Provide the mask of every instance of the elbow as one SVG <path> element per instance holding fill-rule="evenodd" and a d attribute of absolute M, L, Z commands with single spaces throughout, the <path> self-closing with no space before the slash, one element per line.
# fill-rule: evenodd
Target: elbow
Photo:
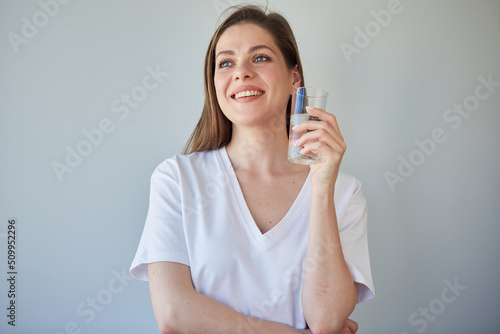
<path fill-rule="evenodd" d="M 158 325 L 158 327 L 161 334 L 173 334 L 180 333 L 178 329 L 170 323 L 165 321 L 160 322 L 159 320 Z"/>
<path fill-rule="evenodd" d="M 346 325 L 348 320 L 347 319 L 354 309 L 355 305 L 355 301 L 352 306 L 350 304 L 346 305 L 342 308 L 331 308 L 323 312 L 319 311 L 317 307 L 315 312 L 309 312 L 305 313 L 307 323 L 310 329 L 313 334 L 345 334 Z"/>
<path fill-rule="evenodd" d="M 181 333 L 175 329 L 168 324 L 162 323 L 163 324 L 158 324 L 159 326 L 159 330 L 161 334 L 168 334 Z"/>
<path fill-rule="evenodd" d="M 343 325 L 343 322 L 330 319 L 326 319 L 322 321 L 316 321 L 316 323 L 309 324 L 309 328 L 313 334 L 338 334 Z"/>
<path fill-rule="evenodd" d="M 163 310 L 162 314 L 156 316 L 159 330 L 161 334 L 177 334 L 183 332 L 179 326 L 179 319 L 178 315 L 176 315 L 174 310 Z"/>
<path fill-rule="evenodd" d="M 179 329 L 169 323 L 158 323 L 159 330 L 161 334 L 177 334 L 182 332 L 180 331 L 179 330 Z"/>
<path fill-rule="evenodd" d="M 330 297 L 327 302 L 318 307 L 318 305 L 310 303 L 303 299 L 303 305 L 307 304 L 308 308 L 303 311 L 310 329 L 313 334 L 322 334 L 326 333 L 330 334 L 340 334 L 347 333 L 343 330 L 346 329 L 346 322 L 350 314 L 353 312 L 356 305 L 357 295 L 357 290 L 354 283 L 352 293 L 346 288 L 346 294 L 350 298 L 342 298 L 333 303 Z M 314 300 L 317 300 L 317 295 Z"/>
<path fill-rule="evenodd" d="M 347 313 L 345 309 L 343 312 L 338 310 L 337 311 L 323 312 L 317 312 L 313 315 L 308 317 L 307 321 L 309 328 L 313 334 L 339 334 L 352 333 L 345 331 L 347 325 L 348 317 L 353 311 L 349 308 Z"/>

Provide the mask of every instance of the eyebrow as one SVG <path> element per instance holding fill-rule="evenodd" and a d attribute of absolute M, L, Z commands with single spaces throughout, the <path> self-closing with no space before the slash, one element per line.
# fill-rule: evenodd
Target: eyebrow
<path fill-rule="evenodd" d="M 266 45 L 257 45 L 250 48 L 249 47 L 248 53 L 251 53 L 257 50 L 262 49 L 267 49 L 273 53 L 275 54 L 274 50 L 268 46 Z M 220 55 L 233 55 L 236 53 L 232 50 L 223 50 L 225 51 L 220 51 L 216 56 L 217 59 Z"/>

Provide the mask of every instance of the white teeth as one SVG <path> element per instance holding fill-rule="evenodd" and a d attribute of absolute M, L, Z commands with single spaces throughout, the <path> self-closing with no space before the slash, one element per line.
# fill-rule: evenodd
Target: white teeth
<path fill-rule="evenodd" d="M 252 96 L 256 96 L 264 94 L 264 92 L 258 91 L 244 91 L 237 93 L 234 98 L 236 99 L 244 97 Z"/>

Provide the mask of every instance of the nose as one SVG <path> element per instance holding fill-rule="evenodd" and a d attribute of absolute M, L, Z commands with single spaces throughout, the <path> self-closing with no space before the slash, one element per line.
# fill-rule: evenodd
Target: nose
<path fill-rule="evenodd" d="M 243 64 L 235 65 L 237 66 L 234 73 L 234 79 L 237 80 L 243 80 L 252 78 L 255 74 L 249 64 L 245 63 Z"/>

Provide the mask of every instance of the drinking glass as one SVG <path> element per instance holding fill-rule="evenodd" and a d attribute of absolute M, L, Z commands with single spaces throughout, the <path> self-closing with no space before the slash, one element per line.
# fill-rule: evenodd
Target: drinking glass
<path fill-rule="evenodd" d="M 319 118 L 311 116 L 306 112 L 306 107 L 318 108 L 325 110 L 328 93 L 322 89 L 310 87 L 299 87 L 294 92 L 292 99 L 290 117 L 289 145 L 288 160 L 294 163 L 308 165 L 314 164 L 318 162 L 318 158 L 316 154 L 309 153 L 306 155 L 301 155 L 300 152 L 303 147 L 296 147 L 295 144 L 304 133 L 303 131 L 299 133 L 292 130 L 293 127 L 307 120 L 319 120 Z"/>

